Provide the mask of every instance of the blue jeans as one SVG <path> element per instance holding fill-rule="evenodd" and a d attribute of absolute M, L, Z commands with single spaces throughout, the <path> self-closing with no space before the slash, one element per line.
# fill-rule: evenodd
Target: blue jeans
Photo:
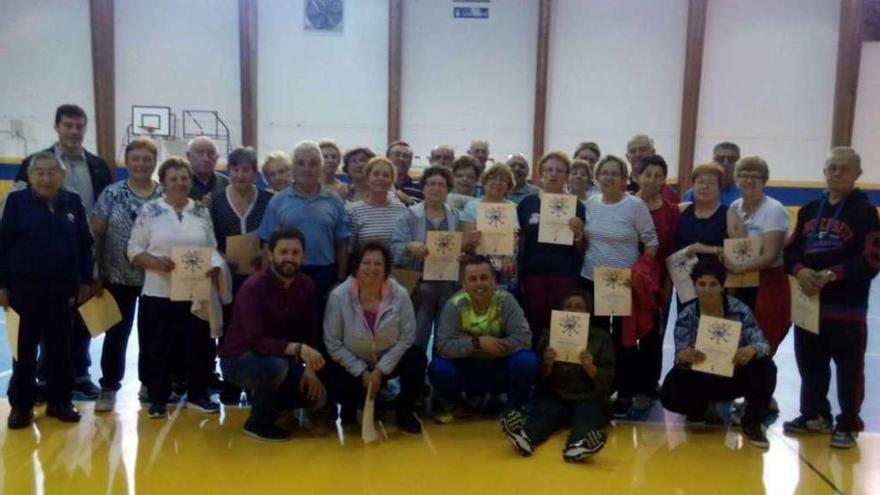
<path fill-rule="evenodd" d="M 308 405 L 308 401 L 298 389 L 304 370 L 303 365 L 288 358 L 261 355 L 248 351 L 237 356 L 221 358 L 220 364 L 224 379 L 237 386 L 251 391 L 253 402 L 250 419 L 262 425 L 274 425 L 279 410 L 291 409 Z"/>
<path fill-rule="evenodd" d="M 538 369 L 538 359 L 531 350 L 521 350 L 509 356 L 495 359 L 448 359 L 435 356 L 430 364 L 428 373 L 431 382 L 443 398 L 454 403 L 458 402 L 463 391 L 468 395 L 491 393 L 495 394 L 506 392 L 508 396 L 508 408 L 521 408 L 528 400 L 535 382 Z"/>

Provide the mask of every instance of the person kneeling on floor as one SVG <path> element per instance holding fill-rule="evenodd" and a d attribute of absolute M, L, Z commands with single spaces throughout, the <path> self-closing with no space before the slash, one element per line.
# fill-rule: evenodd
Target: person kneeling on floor
<path fill-rule="evenodd" d="M 253 399 L 252 411 L 243 429 L 245 434 L 262 440 L 281 441 L 290 438 L 290 432 L 276 425 L 278 411 L 299 407 L 320 408 L 326 400 L 325 388 L 316 373 L 326 362 L 319 351 L 319 333 L 314 308 L 317 303 L 315 284 L 310 277 L 299 271 L 304 259 L 305 241 L 303 234 L 295 229 L 279 229 L 272 233 L 268 242 L 268 268 L 253 275 L 244 282 L 236 297 L 232 320 L 219 351 L 221 368 L 225 380 L 251 391 Z"/>
<path fill-rule="evenodd" d="M 727 272 L 722 262 L 716 257 L 701 258 L 690 272 L 698 298 L 682 308 L 675 325 L 674 338 L 676 363 L 667 375 L 662 387 L 661 402 L 667 410 L 686 415 L 689 424 L 703 423 L 712 401 L 726 401 L 745 396 L 746 405 L 742 423 L 742 431 L 752 445 L 762 448 L 768 448 L 769 444 L 762 427 L 762 419 L 766 417 L 770 401 L 776 386 L 777 369 L 769 355 L 769 346 L 753 315 L 746 305 L 734 297 L 723 295 Z M 701 315 L 737 321 L 742 324 L 738 348 L 733 358 L 734 372 L 731 378 L 692 370 L 690 366 L 703 362 L 707 355 L 694 348 Z"/>
<path fill-rule="evenodd" d="M 558 361 L 556 352 L 549 344 L 547 336 L 538 343 L 538 351 L 542 354 L 541 378 L 537 387 L 533 410 L 524 421 L 522 416 L 514 413 L 506 415 L 501 420 L 503 430 L 521 455 L 530 456 L 536 446 L 542 443 L 566 423 L 570 423 L 571 429 L 562 457 L 569 462 L 579 461 L 596 453 L 604 447 L 608 435 L 601 429 L 610 422 L 610 394 L 615 371 L 614 345 L 609 334 L 599 327 L 591 326 L 589 330 L 588 348 L 579 355 L 580 364 Z M 563 297 L 562 311 L 592 313 L 592 295 L 581 289 L 572 289 Z"/>
<path fill-rule="evenodd" d="M 353 275 L 330 292 L 324 319 L 324 343 L 334 362 L 329 373 L 331 400 L 341 405 L 340 422 L 344 425 L 354 423 L 357 405 L 363 403 L 366 393 L 374 400 L 387 379 L 400 377 L 400 392 L 396 399 L 397 426 L 403 431 L 415 434 L 421 432 L 421 424 L 414 412 L 414 406 L 422 391 L 427 357 L 423 350 L 415 344 L 415 314 L 408 291 L 390 276 L 392 266 L 390 249 L 382 241 L 370 240 L 361 245 L 354 258 Z"/>
<path fill-rule="evenodd" d="M 519 414 L 530 396 L 537 372 L 538 360 L 530 348 L 532 335 L 520 305 L 509 292 L 495 287 L 496 272 L 486 256 L 471 256 L 463 262 L 464 289 L 453 295 L 442 310 L 439 327 L 436 333 L 436 350 L 428 372 L 430 380 L 447 407 L 436 415 L 435 420 L 444 424 L 453 420 L 452 411 L 462 403 L 462 391 L 467 395 L 507 393 L 507 410 Z"/>

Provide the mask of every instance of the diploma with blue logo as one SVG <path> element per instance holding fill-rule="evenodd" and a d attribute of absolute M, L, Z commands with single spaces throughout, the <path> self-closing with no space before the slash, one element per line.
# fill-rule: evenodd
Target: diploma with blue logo
<path fill-rule="evenodd" d="M 739 347 L 742 322 L 707 316 L 701 316 L 700 319 L 694 348 L 702 353 L 707 357 L 704 361 L 692 365 L 692 370 L 728 377 L 733 377 L 734 371 L 733 359 Z"/>
<path fill-rule="evenodd" d="M 549 345 L 556 353 L 556 361 L 575 363 L 580 363 L 580 354 L 587 349 L 589 333 L 589 326 L 590 314 L 586 313 L 552 310 L 551 315 Z"/>

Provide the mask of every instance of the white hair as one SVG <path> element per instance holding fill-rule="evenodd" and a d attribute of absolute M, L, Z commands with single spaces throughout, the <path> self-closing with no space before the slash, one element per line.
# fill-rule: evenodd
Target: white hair
<path fill-rule="evenodd" d="M 206 141 L 211 144 L 214 149 L 215 153 L 219 155 L 219 149 L 216 143 L 210 138 L 206 136 L 198 136 L 193 138 L 188 142 L 187 147 L 187 152 L 190 152 L 194 144 L 198 142 Z"/>
<path fill-rule="evenodd" d="M 296 143 L 291 153 L 292 161 L 296 161 L 298 156 L 305 154 L 316 154 L 321 160 L 322 165 L 323 163 L 323 159 L 320 147 L 315 141 L 304 140 Z"/>

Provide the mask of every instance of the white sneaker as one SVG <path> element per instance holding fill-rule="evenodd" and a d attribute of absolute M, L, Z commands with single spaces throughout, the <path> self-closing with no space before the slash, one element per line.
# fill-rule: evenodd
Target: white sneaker
<path fill-rule="evenodd" d="M 116 391 L 107 389 L 102 389 L 97 400 L 96 401 L 94 410 L 97 412 L 108 412 L 113 411 L 115 407 L 116 397 Z"/>

